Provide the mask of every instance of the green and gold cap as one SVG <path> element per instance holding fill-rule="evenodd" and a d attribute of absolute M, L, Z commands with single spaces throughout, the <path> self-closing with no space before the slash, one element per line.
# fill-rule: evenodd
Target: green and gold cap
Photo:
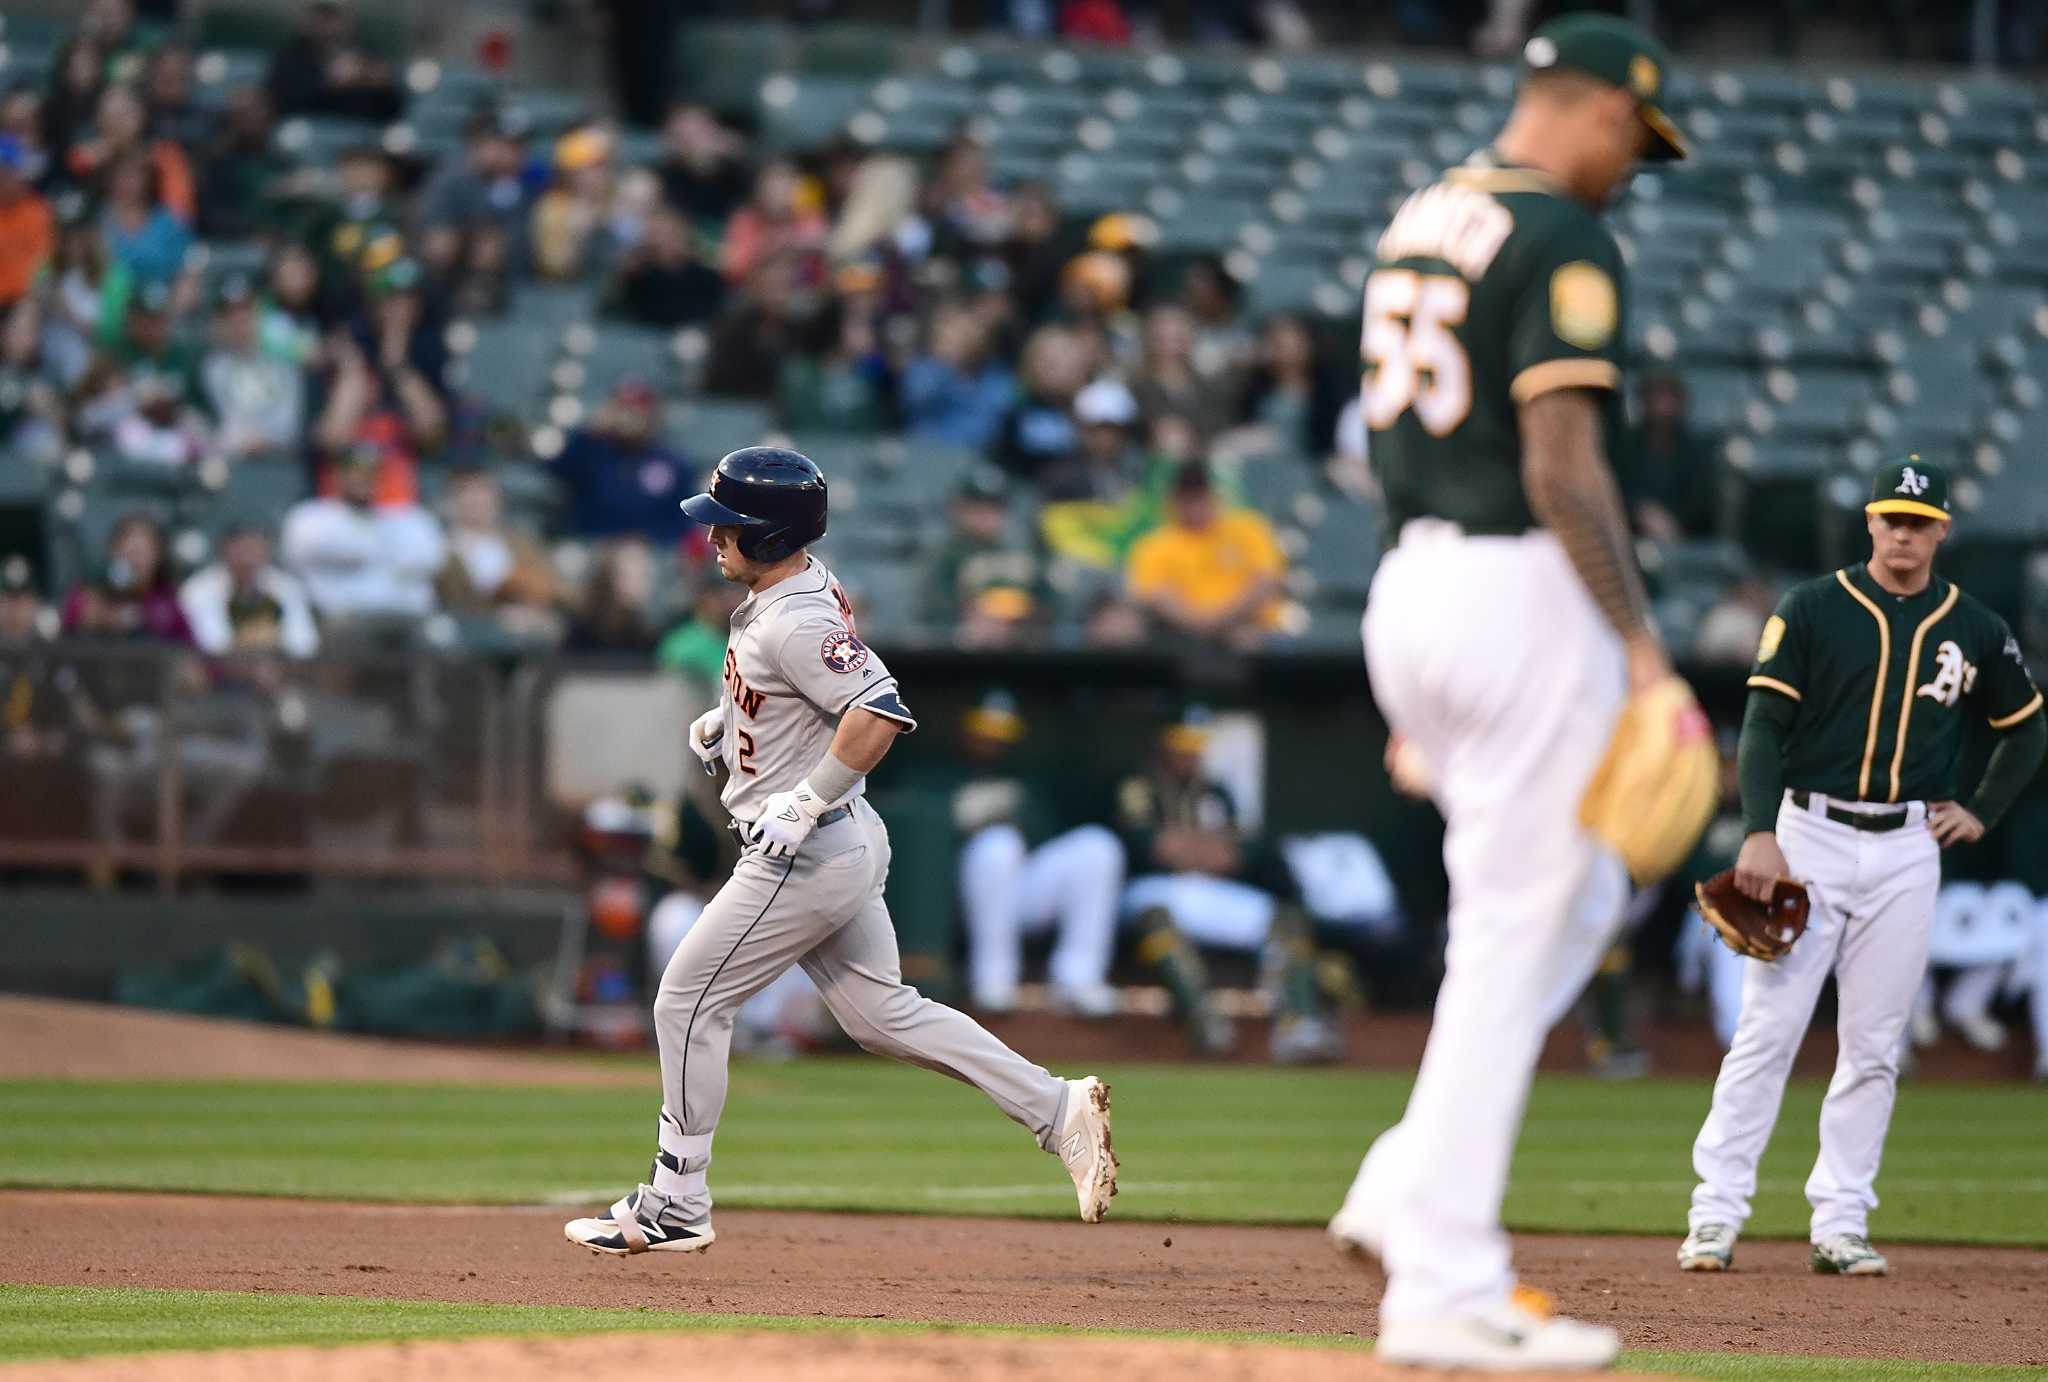
<path fill-rule="evenodd" d="M 1543 26 L 1524 46 L 1524 61 L 1531 71 L 1566 69 L 1579 71 L 1633 92 L 1638 101 L 1641 118 L 1651 135 L 1649 161 L 1670 161 L 1687 157 L 1687 142 L 1658 103 L 1671 65 L 1667 51 L 1643 30 L 1617 17 L 1593 12 L 1563 16 Z"/>
<path fill-rule="evenodd" d="M 1870 500 L 1865 507 L 1868 514 L 1905 513 L 1946 520 L 1952 519 L 1949 478 L 1945 468 L 1936 463 L 1925 461 L 1917 455 L 1910 456 L 1880 468 L 1874 477 Z"/>

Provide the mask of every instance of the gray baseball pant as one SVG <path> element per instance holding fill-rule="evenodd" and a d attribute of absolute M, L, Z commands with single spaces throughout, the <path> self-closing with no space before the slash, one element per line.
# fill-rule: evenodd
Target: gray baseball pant
<path fill-rule="evenodd" d="M 711 1207 L 706 1177 L 711 1144 L 727 1093 L 727 1062 L 735 1017 L 742 1004 L 796 962 L 811 978 L 842 1028 L 865 1049 L 937 1071 L 977 1087 L 1050 1151 L 1065 1097 L 1066 1082 L 1013 1052 L 968 1016 L 924 997 L 902 981 L 896 935 L 882 894 L 892 852 L 880 815 L 856 797 L 847 816 L 817 828 L 794 858 L 776 861 L 748 850 L 677 949 L 664 973 L 653 1007 L 664 1095 L 653 1187 L 686 1222 L 701 1222 Z"/>

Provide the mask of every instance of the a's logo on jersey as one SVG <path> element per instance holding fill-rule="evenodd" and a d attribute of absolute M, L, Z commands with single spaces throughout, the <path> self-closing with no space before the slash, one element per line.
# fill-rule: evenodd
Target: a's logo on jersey
<path fill-rule="evenodd" d="M 1929 478 L 1909 465 L 1903 468 L 1900 482 L 1894 492 L 1914 496 L 1922 495 L 1929 487 Z"/>
<path fill-rule="evenodd" d="M 2026 663 L 2016 636 L 2008 635 L 2001 649 L 2003 655 L 2024 667 Z"/>
<path fill-rule="evenodd" d="M 840 629 L 828 634 L 821 645 L 821 657 L 825 665 L 835 673 L 849 673 L 859 670 L 868 660 L 868 649 L 850 630 Z"/>
<path fill-rule="evenodd" d="M 1610 342 L 1618 323 L 1618 296 L 1614 281 L 1605 271 L 1589 261 L 1576 261 L 1560 267 L 1552 275 L 1550 289 L 1552 323 L 1558 338 L 1583 350 L 1598 350 Z"/>
<path fill-rule="evenodd" d="M 1958 644 L 1952 640 L 1944 640 L 1936 650 L 1937 674 L 1931 682 L 1918 688 L 1915 695 L 1932 698 L 1946 706 L 1953 707 L 1961 695 L 1966 694 L 1973 688 L 1978 668 L 1966 660 Z"/>
<path fill-rule="evenodd" d="M 1778 650 L 1786 630 L 1785 619 L 1773 613 L 1765 623 L 1760 640 L 1756 660 L 1760 664 L 1770 661 Z"/>

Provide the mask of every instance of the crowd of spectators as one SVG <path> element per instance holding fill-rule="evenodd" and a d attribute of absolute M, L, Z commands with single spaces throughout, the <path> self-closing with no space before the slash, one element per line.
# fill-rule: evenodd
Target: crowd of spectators
<path fill-rule="evenodd" d="M 197 101 L 192 52 L 138 27 L 128 0 L 91 0 L 42 85 L 16 86 L 0 110 L 0 449 L 56 472 L 82 448 L 104 465 L 167 477 L 263 469 L 299 494 L 276 523 L 216 531 L 206 599 L 278 603 L 286 652 L 421 633 L 441 614 L 488 644 L 691 660 L 689 632 L 716 606 L 704 544 L 677 509 L 713 460 L 668 426 L 664 381 L 626 376 L 545 455 L 551 502 L 509 506 L 504 477 L 535 468 L 524 418 L 494 417 L 486 381 L 462 380 L 449 324 L 504 315 L 531 284 L 579 285 L 603 315 L 647 328 L 702 331 L 702 391 L 760 403 L 794 436 L 903 436 L 914 472 L 921 444 L 983 457 L 953 496 L 944 530 L 922 534 L 916 621 L 927 636 L 973 644 L 1193 642 L 1240 650 L 1285 640 L 1303 627 L 1279 514 L 1247 504 L 1259 466 L 1304 466 L 1333 492 L 1370 497 L 1348 332 L 1294 315 L 1251 316 L 1221 259 L 1155 254 L 1156 232 L 1141 214 L 1067 215 L 1043 184 L 999 185 L 982 148 L 964 134 L 922 162 L 836 140 L 795 157 L 768 151 L 706 107 L 683 100 L 665 114 L 654 159 L 631 162 L 619 127 L 595 115 L 545 139 L 486 92 L 444 158 L 401 158 L 366 140 L 313 167 L 280 156 L 276 122 L 288 114 L 388 120 L 405 102 L 393 57 L 359 41 L 347 6 L 312 0 L 263 80 Z M 1642 437 L 1623 476 L 1643 536 L 1663 542 L 1712 531 L 1704 442 L 1685 428 L 1683 384 L 1667 376 L 1645 388 Z M 75 590 L 42 590 L 66 629 L 118 566 L 110 545 Z M 143 618 L 128 626 L 137 636 L 189 642 L 199 623 Z M 247 269 L 208 268 L 225 245 Z M 202 646 L 221 646 L 219 611 Z"/>

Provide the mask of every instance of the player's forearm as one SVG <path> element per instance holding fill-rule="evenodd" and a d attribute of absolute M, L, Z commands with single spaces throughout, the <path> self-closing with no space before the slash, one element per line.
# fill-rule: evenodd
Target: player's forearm
<path fill-rule="evenodd" d="M 903 728 L 896 722 L 865 710 L 857 709 L 846 714 L 840 722 L 829 750 L 829 756 L 860 776 L 870 773 L 882 760 Z"/>
<path fill-rule="evenodd" d="M 1773 832 L 1784 791 L 1783 751 L 1791 704 L 1775 692 L 1759 689 L 1749 694 L 1738 746 L 1738 769 L 1745 833 Z"/>
<path fill-rule="evenodd" d="M 1989 831 L 2031 781 L 2048 746 L 2048 717 L 2036 712 L 2018 725 L 1999 735 L 1976 791 L 1967 807 Z"/>
<path fill-rule="evenodd" d="M 1534 515 L 1558 538 L 1579 577 L 1606 619 L 1626 642 L 1650 638 L 1647 594 L 1634 558 L 1628 526 L 1617 488 L 1604 458 L 1599 419 L 1594 401 L 1579 390 L 1552 390 L 1520 406 L 1524 488 Z"/>

